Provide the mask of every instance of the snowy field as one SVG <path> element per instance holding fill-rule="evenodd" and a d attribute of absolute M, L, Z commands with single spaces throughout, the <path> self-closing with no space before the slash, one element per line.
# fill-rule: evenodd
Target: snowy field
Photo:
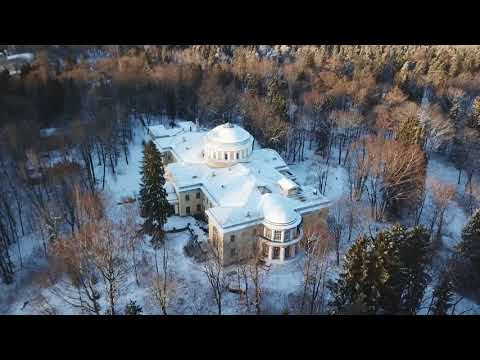
<path fill-rule="evenodd" d="M 72 314 L 76 311 L 53 295 L 50 290 L 39 285 L 36 275 L 45 265 L 42 243 L 38 234 L 31 234 L 21 241 L 24 268 L 17 273 L 17 281 L 11 286 L 0 285 L 0 314 L 43 314 L 45 307 L 55 308 L 57 314 Z M 172 274 L 175 286 L 168 309 L 170 314 L 216 314 L 217 308 L 201 264 L 185 255 L 183 249 L 190 238 L 188 231 L 167 234 L 167 243 Z M 264 283 L 264 313 L 279 314 L 291 307 L 302 288 L 302 255 L 283 265 L 272 265 L 268 271 Z M 140 179 L 140 165 L 142 157 L 142 141 L 146 136 L 144 130 L 138 126 L 135 131 L 134 140 L 130 147 L 129 165 L 122 157 L 115 175 L 109 174 L 106 182 L 105 191 L 112 199 L 113 204 L 117 204 L 124 197 L 138 194 Z M 153 303 L 148 289 L 154 273 L 154 250 L 146 240 L 140 249 L 139 286 L 136 282 L 134 275 L 130 275 L 118 307 L 122 312 L 128 300 L 134 300 L 142 307 L 145 314 L 161 314 L 160 308 Z M 454 202 L 447 212 L 445 249 L 450 249 L 459 241 L 461 230 L 467 220 L 467 216 L 458 204 Z M 347 173 L 343 167 L 332 165 L 329 172 L 325 195 L 334 201 L 339 199 L 346 190 L 347 184 Z M 316 180 L 314 169 L 322 160 L 311 152 L 307 152 L 305 161 L 290 166 L 301 184 L 315 184 Z M 432 176 L 455 185 L 459 191 L 464 184 L 457 185 L 458 171 L 438 157 L 429 160 L 428 177 Z M 200 241 L 206 241 L 206 236 L 192 217 L 171 216 L 165 229 L 182 228 L 189 224 Z M 238 294 L 226 292 L 223 303 L 223 314 L 246 314 L 246 307 L 240 302 Z M 480 307 L 465 300 L 456 307 L 467 314 L 480 313 Z M 338 274 L 339 268 L 333 265 L 328 277 L 334 277 Z M 236 278 L 234 265 L 226 269 L 227 273 L 231 273 L 232 281 Z M 353 239 L 367 228 L 361 227 L 355 231 Z M 341 251 L 342 255 L 347 250 L 350 244 L 343 244 Z M 428 216 L 428 198 L 425 216 Z M 249 313 L 254 313 L 253 307 Z"/>

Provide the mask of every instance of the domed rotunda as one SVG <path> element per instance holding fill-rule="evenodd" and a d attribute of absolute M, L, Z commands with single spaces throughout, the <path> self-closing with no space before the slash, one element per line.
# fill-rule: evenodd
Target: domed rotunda
<path fill-rule="evenodd" d="M 230 123 L 226 123 L 216 127 L 209 132 L 205 138 L 204 153 L 204 157 L 208 165 L 215 167 L 226 167 L 243 161 L 247 161 L 252 151 L 254 139 L 251 134 L 239 126 Z"/>
<path fill-rule="evenodd" d="M 263 223 L 262 250 L 265 260 L 269 262 L 282 262 L 287 259 L 294 257 L 297 251 L 298 243 L 301 239 L 303 235 L 302 226 L 302 218 L 290 205 L 288 199 L 276 194 L 264 194 L 260 204 L 262 208 L 264 216 Z"/>

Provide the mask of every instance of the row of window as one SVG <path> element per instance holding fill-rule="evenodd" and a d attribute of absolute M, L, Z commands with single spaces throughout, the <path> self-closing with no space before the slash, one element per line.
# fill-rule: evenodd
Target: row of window
<path fill-rule="evenodd" d="M 227 152 L 216 151 L 212 149 L 211 148 L 208 152 L 209 158 L 212 158 L 216 160 L 221 160 L 222 158 L 222 152 L 223 154 L 223 160 L 229 160 L 229 153 Z M 230 161 L 234 159 L 237 160 L 246 158 L 248 155 L 248 150 L 242 150 L 234 153 L 230 153 L 231 155 Z"/>
<path fill-rule="evenodd" d="M 200 199 L 201 198 L 201 194 L 198 190 L 198 192 L 196 192 L 195 197 L 196 199 Z M 185 196 L 185 201 L 190 201 L 190 196 L 191 195 L 187 194 Z"/>
<path fill-rule="evenodd" d="M 265 227 L 264 236 L 269 239 L 273 241 L 280 242 L 282 238 L 282 231 L 274 230 L 268 229 L 270 228 Z M 294 228 L 283 231 L 284 235 L 283 240 L 283 242 L 288 242 L 295 238 L 299 231 L 298 227 Z"/>
<path fill-rule="evenodd" d="M 218 235 L 218 232 L 216 227 L 214 226 L 212 226 L 212 234 L 215 239 Z M 235 234 L 231 234 L 233 235 L 230 235 L 230 242 L 234 242 L 236 237 L 235 238 Z M 255 227 L 252 231 L 252 235 L 254 236 L 256 235 L 256 231 Z M 245 232 L 241 234 L 243 235 L 247 235 L 247 232 Z"/>

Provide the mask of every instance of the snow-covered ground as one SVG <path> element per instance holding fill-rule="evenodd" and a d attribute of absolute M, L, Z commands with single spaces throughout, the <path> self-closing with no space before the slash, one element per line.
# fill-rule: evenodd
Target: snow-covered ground
<path fill-rule="evenodd" d="M 22 60 L 29 61 L 33 60 L 34 56 L 32 53 L 18 53 L 20 54 L 9 55 L 7 56 L 7 60 L 11 61 L 12 60 L 17 60 L 21 59 Z"/>
<path fill-rule="evenodd" d="M 468 220 L 468 215 L 455 199 L 447 209 L 445 216 L 445 225 L 444 244 L 448 250 L 452 250 L 455 245 L 460 241 L 461 233 L 462 229 Z M 455 186 L 457 194 L 462 193 L 465 187 L 466 178 L 464 175 L 461 179 L 460 184 L 458 184 L 458 170 L 452 165 L 446 162 L 439 157 L 433 157 L 428 161 L 427 176 L 427 184 L 429 179 L 437 179 L 445 183 Z M 430 204 L 427 197 L 427 209 Z M 427 194 L 431 194 L 427 186 Z"/>

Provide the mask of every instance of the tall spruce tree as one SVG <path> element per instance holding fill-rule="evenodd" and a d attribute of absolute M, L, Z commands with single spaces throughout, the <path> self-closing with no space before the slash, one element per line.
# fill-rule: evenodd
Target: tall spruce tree
<path fill-rule="evenodd" d="M 333 297 L 331 304 L 337 313 L 346 312 L 351 305 L 364 302 L 365 298 L 361 284 L 364 284 L 366 275 L 365 266 L 367 254 L 367 247 L 369 246 L 370 238 L 363 236 L 357 239 L 345 256 L 345 260 L 343 264 L 343 269 L 337 281 L 335 282 L 330 282 L 328 286 L 332 293 Z"/>
<path fill-rule="evenodd" d="M 140 187 L 140 216 L 144 218 L 143 231 L 152 237 L 152 242 L 156 243 L 163 240 L 163 227 L 171 210 L 170 204 L 168 203 L 166 191 L 164 187 L 165 182 L 163 162 L 159 151 L 153 141 L 144 144 L 143 161 L 142 160 L 141 173 L 142 177 Z"/>
<path fill-rule="evenodd" d="M 372 312 L 376 313 L 381 312 L 396 313 L 398 310 L 400 287 L 398 280 L 395 276 L 400 271 L 400 264 L 398 244 L 396 240 L 398 229 L 395 227 L 388 231 L 381 232 L 374 238 L 372 238 L 372 245 L 369 252 L 367 267 L 368 279 L 367 285 L 369 289 L 368 296 L 366 302 Z"/>
<path fill-rule="evenodd" d="M 399 313 L 408 314 L 416 314 L 420 308 L 424 295 L 425 289 L 431 280 L 430 271 L 430 266 L 432 259 L 432 253 L 430 235 L 424 227 L 419 226 L 409 229 L 399 226 L 395 226 L 391 231 L 394 236 L 398 250 L 399 267 L 398 271 L 392 274 L 392 279 L 397 287 L 400 291 L 400 304 Z"/>
<path fill-rule="evenodd" d="M 433 315 L 447 315 L 449 310 L 451 309 L 453 305 L 452 300 L 454 295 L 453 292 L 453 284 L 450 276 L 448 272 L 444 271 L 440 276 L 440 278 L 434 290 L 433 295 L 432 302 L 429 313 Z"/>
<path fill-rule="evenodd" d="M 460 258 L 464 260 L 467 264 L 468 268 L 471 270 L 470 273 L 474 278 L 475 282 L 480 279 L 480 209 L 477 209 L 463 229 L 461 234 L 462 239 L 458 247 L 458 251 Z"/>
<path fill-rule="evenodd" d="M 281 86 L 280 81 L 277 77 L 273 77 L 267 84 L 267 92 L 266 97 L 267 101 L 271 104 L 275 111 L 282 119 L 286 120 L 288 117 L 287 113 L 288 111 L 288 106 L 287 99 L 281 90 Z"/>

